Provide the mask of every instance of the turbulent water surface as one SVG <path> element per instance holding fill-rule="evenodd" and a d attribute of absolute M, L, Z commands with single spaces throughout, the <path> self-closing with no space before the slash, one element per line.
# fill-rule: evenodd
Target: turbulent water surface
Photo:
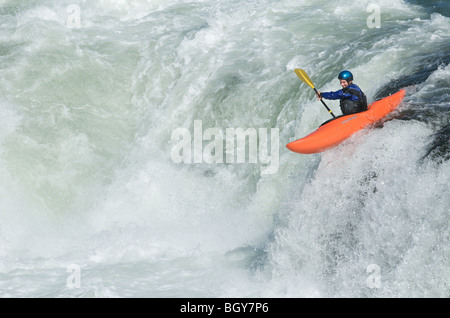
<path fill-rule="evenodd" d="M 448 1 L 356 1 L 291 0 L 275 1 L 157 0 L 107 1 L 0 0 L 0 297 L 450 297 L 450 214 L 449 175 L 450 13 Z M 380 127 L 360 132 L 336 148 L 318 155 L 301 155 L 288 151 L 284 145 L 309 133 L 330 116 L 311 91 L 292 71 L 296 68 L 304 68 L 320 91 L 339 90 L 338 71 L 350 69 L 371 102 L 408 86 L 408 94 L 399 109 Z M 208 160 L 193 148 L 223 144 L 213 152 L 227 158 L 225 133 L 228 128 L 254 129 L 261 141 L 266 130 L 272 173 L 263 173 L 269 164 L 259 153 L 255 161 Z M 184 147 L 184 160 L 174 160 L 180 136 L 191 137 L 192 161 Z M 196 123 L 201 123 L 201 133 L 214 132 L 208 140 L 195 140 Z M 340 114 L 338 102 L 327 102 L 334 113 Z"/>

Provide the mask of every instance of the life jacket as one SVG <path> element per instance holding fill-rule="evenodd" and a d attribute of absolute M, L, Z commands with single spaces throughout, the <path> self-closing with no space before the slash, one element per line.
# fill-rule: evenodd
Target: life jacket
<path fill-rule="evenodd" d="M 340 105 L 342 113 L 345 115 L 361 112 L 367 110 L 367 100 L 366 96 L 358 86 L 354 84 L 352 84 L 343 89 L 344 94 L 350 94 L 356 96 L 359 100 L 352 100 L 348 98 L 344 98 L 340 100 Z"/>

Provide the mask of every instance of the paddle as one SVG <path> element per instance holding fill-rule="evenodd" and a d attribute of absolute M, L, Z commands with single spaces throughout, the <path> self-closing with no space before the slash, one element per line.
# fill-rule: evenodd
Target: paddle
<path fill-rule="evenodd" d="M 295 69 L 294 71 L 301 80 L 308 85 L 315 91 L 318 96 L 319 94 L 311 80 L 305 71 L 301 69 Z M 335 118 L 337 118 L 336 117 L 322 99 L 319 99 L 331 115 Z"/>

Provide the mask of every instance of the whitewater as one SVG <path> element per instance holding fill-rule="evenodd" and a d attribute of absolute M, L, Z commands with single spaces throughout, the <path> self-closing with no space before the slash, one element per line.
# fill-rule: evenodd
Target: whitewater
<path fill-rule="evenodd" d="M 449 161 L 450 59 L 450 11 L 448 1 L 402 0 L 358 1 L 290 0 L 106 1 L 0 0 L 0 297 L 359 297 L 450 297 L 450 165 Z M 303 68 L 320 91 L 337 91 L 340 87 L 336 75 L 345 68 L 351 71 L 370 102 L 409 87 L 404 103 L 381 126 L 361 131 L 337 147 L 320 154 L 302 155 L 288 151 L 285 145 L 312 132 L 331 116 L 314 96 L 314 92 L 295 75 L 294 68 Z M 218 134 L 230 128 L 255 129 L 259 141 L 263 131 L 278 133 L 266 137 L 273 160 L 279 160 L 269 174 L 265 160 L 249 161 L 174 160 L 174 148 L 179 140 L 174 131 L 193 134 L 197 122 L 201 121 L 203 132 L 210 128 Z M 339 103 L 331 100 L 327 103 L 335 114 L 340 115 Z M 203 150 L 211 140 L 200 140 Z"/>

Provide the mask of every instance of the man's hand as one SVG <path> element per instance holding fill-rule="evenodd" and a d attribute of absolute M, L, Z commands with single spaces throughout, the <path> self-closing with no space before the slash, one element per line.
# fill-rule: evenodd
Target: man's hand
<path fill-rule="evenodd" d="M 322 98 L 320 91 L 318 91 L 318 93 L 316 95 L 318 99 L 319 100 L 323 99 Z"/>

